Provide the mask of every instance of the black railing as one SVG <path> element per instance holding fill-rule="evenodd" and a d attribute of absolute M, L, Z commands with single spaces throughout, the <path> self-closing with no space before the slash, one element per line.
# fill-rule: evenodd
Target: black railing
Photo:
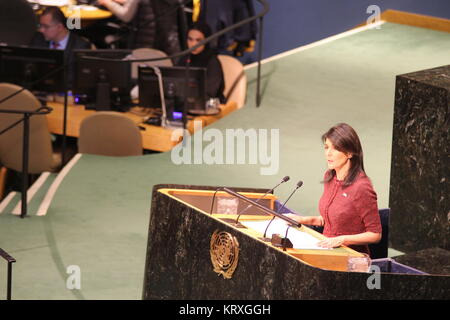
<path fill-rule="evenodd" d="M 12 292 L 12 263 L 14 263 L 17 261 L 6 252 L 2 249 L 0 247 L 0 256 L 6 260 L 8 264 L 7 273 L 7 295 L 6 299 L 9 300 L 11 300 Z"/>
<path fill-rule="evenodd" d="M 23 117 L 0 131 L 0 135 L 1 135 L 23 122 L 23 135 L 22 158 L 22 172 L 21 195 L 21 212 L 20 217 L 23 218 L 27 215 L 27 201 L 28 179 L 29 150 L 29 121 L 31 116 L 38 115 L 44 115 L 49 113 L 52 111 L 51 107 L 43 106 L 33 111 L 31 110 L 18 110 L 0 109 L 0 113 L 17 114 L 23 115 Z M 1 99 L 0 104 L 6 100 L 7 99 Z M 19 91 L 21 92 L 24 90 L 23 88 Z M 20 92 L 18 91 L 14 95 L 15 95 Z"/>

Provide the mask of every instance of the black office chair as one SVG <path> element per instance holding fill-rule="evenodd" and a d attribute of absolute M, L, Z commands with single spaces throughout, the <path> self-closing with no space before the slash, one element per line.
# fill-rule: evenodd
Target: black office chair
<path fill-rule="evenodd" d="M 371 259 L 375 259 L 386 258 L 388 257 L 388 247 L 389 225 L 389 220 L 390 208 L 385 208 L 383 209 L 379 209 L 380 218 L 382 227 L 382 237 L 379 243 L 369 245 Z"/>
<path fill-rule="evenodd" d="M 384 209 L 379 209 L 380 218 L 382 227 L 382 238 L 378 243 L 369 245 L 370 255 L 371 259 L 377 259 L 384 258 L 388 257 L 388 246 L 389 224 L 389 217 L 390 211 L 389 207 Z M 308 227 L 320 233 L 323 233 L 323 226 L 312 226 L 308 225 Z"/>
<path fill-rule="evenodd" d="M 37 30 L 37 21 L 36 16 L 30 4 L 25 0 L 0 0 L 0 43 L 5 43 L 9 45 L 28 45 Z"/>

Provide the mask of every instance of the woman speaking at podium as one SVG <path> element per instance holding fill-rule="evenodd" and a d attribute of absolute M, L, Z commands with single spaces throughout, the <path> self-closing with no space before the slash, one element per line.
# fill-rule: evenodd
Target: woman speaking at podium
<path fill-rule="evenodd" d="M 320 216 L 302 217 L 292 214 L 288 215 L 300 223 L 324 227 L 323 235 L 328 238 L 319 242 L 319 246 L 329 248 L 337 247 L 344 245 L 360 252 L 370 254 L 368 244 L 380 242 L 382 229 L 377 204 L 377 197 L 370 180 L 365 173 L 363 162 L 363 152 L 358 135 L 352 127 L 344 123 L 340 123 L 331 128 L 322 136 L 328 168 L 324 176 L 324 190 L 319 202 Z"/>

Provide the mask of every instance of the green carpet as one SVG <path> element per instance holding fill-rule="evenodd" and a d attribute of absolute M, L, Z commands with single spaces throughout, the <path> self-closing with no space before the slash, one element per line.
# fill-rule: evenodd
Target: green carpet
<path fill-rule="evenodd" d="M 379 208 L 388 206 L 393 107 L 396 75 L 443 65 L 450 63 L 450 36 L 446 33 L 393 24 L 384 24 L 380 30 L 369 30 L 285 57 L 263 65 L 263 98 L 261 107 L 255 108 L 256 69 L 247 70 L 249 85 L 246 106 L 207 128 L 215 128 L 224 133 L 226 129 L 240 128 L 245 129 L 279 129 L 280 139 L 278 149 L 280 157 L 278 174 L 268 176 L 260 175 L 261 164 L 231 165 L 176 165 L 171 162 L 171 153 L 147 155 L 142 157 L 116 158 L 84 155 L 62 183 L 46 216 L 21 219 L 5 213 L 0 215 L 0 246 L 17 259 L 13 274 L 13 299 L 141 299 L 152 185 L 163 183 L 253 187 L 271 187 L 285 175 L 290 175 L 292 180 L 275 191 L 284 200 L 300 178 L 305 183 L 287 206 L 304 215 L 317 215 L 317 203 L 322 191 L 321 180 L 326 167 L 320 135 L 337 122 L 346 122 L 354 126 L 361 138 L 364 150 L 366 171 L 371 178 L 378 194 Z M 70 290 L 66 288 L 67 266 L 78 265 L 81 271 L 81 290 Z M 0 294 L 6 293 L 6 263 L 0 263 Z"/>

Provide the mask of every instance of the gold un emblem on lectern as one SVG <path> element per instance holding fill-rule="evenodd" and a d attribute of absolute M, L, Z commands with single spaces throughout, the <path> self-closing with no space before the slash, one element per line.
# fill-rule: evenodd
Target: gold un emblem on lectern
<path fill-rule="evenodd" d="M 225 232 L 220 232 L 217 229 L 213 234 L 211 238 L 210 247 L 210 255 L 214 270 L 218 275 L 222 275 L 225 279 L 231 279 L 232 275 L 237 267 L 239 254 L 239 244 L 236 238 L 229 233 Z"/>

